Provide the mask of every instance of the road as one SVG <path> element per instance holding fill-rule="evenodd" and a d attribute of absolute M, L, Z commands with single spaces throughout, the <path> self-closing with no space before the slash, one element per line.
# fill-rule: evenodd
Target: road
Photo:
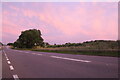
<path fill-rule="evenodd" d="M 84 55 L 61 54 L 59 53 L 38 52 L 34 51 L 15 50 L 14 50 L 7 47 L 6 46 L 3 50 L 3 55 L 2 59 L 3 67 L 3 78 L 118 78 L 118 58 L 112 57 L 90 56 Z"/>

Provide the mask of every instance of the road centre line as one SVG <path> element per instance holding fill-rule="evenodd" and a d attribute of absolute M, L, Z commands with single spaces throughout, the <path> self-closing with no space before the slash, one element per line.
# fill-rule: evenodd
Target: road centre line
<path fill-rule="evenodd" d="M 6 53 L 5 52 L 5 57 L 7 57 Z"/>
<path fill-rule="evenodd" d="M 19 79 L 18 75 L 13 75 L 13 77 L 15 80 L 19 80 Z"/>
<path fill-rule="evenodd" d="M 8 61 L 9 61 L 8 57 L 7 60 Z"/>
<path fill-rule="evenodd" d="M 8 59 L 7 55 L 6 58 L 7 59 Z"/>
<path fill-rule="evenodd" d="M 7 56 L 6 55 L 6 60 L 9 60 Z"/>
<path fill-rule="evenodd" d="M 8 62 L 9 60 L 6 53 L 5 52 L 4 50 L 4 54 L 7 60 Z"/>
<path fill-rule="evenodd" d="M 10 65 L 11 63 L 8 58 L 6 53 L 4 52 L 6 51 L 3 51 L 7 60 L 7 62 L 10 66 L 9 66 L 11 71 L 15 70 L 13 69 L 15 68 L 11 65 Z M 19 80 L 19 79 L 18 75 L 13 75 L 14 80 Z"/>
<path fill-rule="evenodd" d="M 61 57 L 57 56 L 51 56 L 49 57 L 56 58 L 68 60 L 81 62 L 88 62 L 86 63 L 91 62 L 91 61 L 86 60 L 82 60 L 70 58 Z"/>
<path fill-rule="evenodd" d="M 9 58 L 7 56 L 4 57 Z"/>
<path fill-rule="evenodd" d="M 9 64 L 11 64 L 11 62 L 9 61 L 6 62 Z"/>
<path fill-rule="evenodd" d="M 10 68 L 10 70 L 14 70 L 13 66 L 9 66 Z"/>
<path fill-rule="evenodd" d="M 7 57 L 7 55 L 8 54 L 4 53 L 5 57 Z"/>
<path fill-rule="evenodd" d="M 6 58 L 7 56 L 7 55 L 4 50 L 3 51 Z"/>

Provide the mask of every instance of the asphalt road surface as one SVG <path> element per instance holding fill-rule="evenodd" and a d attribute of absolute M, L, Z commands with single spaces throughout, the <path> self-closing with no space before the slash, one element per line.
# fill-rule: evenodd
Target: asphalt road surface
<path fill-rule="evenodd" d="M 6 46 L 3 50 L 2 57 L 3 70 L 2 77 L 5 78 L 118 78 L 118 58 L 114 57 L 93 56 L 81 55 L 63 54 L 58 53 L 40 52 L 33 51 L 15 50 L 11 49 L 7 47 Z"/>

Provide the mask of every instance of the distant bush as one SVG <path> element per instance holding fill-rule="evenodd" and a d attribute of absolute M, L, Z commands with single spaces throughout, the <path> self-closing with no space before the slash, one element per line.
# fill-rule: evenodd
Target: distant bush
<path fill-rule="evenodd" d="M 104 40 L 96 40 L 94 41 L 88 41 L 81 43 L 67 43 L 59 45 L 53 44 L 55 45 L 50 45 L 46 46 L 49 48 L 49 47 L 53 48 L 58 47 L 80 47 L 86 49 L 118 49 L 118 45 L 119 47 L 118 42 L 120 41 L 116 40 L 118 41 Z"/>
<path fill-rule="evenodd" d="M 30 29 L 28 30 L 22 31 L 21 34 L 17 40 L 15 41 L 13 46 L 19 48 L 31 48 L 35 46 L 43 46 L 44 42 L 43 43 L 43 38 L 40 36 L 42 35 L 40 30 L 34 29 Z"/>

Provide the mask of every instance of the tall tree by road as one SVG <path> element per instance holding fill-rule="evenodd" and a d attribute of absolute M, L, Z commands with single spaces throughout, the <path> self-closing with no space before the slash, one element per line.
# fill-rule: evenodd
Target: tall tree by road
<path fill-rule="evenodd" d="M 21 48 L 32 48 L 34 46 L 43 46 L 44 42 L 43 44 L 43 38 L 41 36 L 41 31 L 36 29 L 28 29 L 30 30 L 22 31 L 20 37 L 19 35 L 19 40 L 18 38 L 16 42 L 14 42 L 14 47 Z"/>

